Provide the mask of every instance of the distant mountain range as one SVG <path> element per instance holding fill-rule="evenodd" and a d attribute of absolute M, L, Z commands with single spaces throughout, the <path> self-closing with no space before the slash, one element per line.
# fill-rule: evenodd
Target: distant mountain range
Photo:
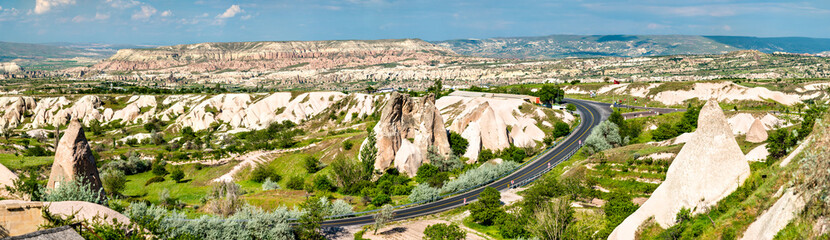
<path fill-rule="evenodd" d="M 779 52 L 816 54 L 830 51 L 830 39 L 816 38 L 792 37 L 769 38 L 726 36 L 663 35 L 550 35 L 535 37 L 517 37 L 478 39 L 462 39 L 432 42 L 438 45 L 451 49 L 460 54 L 482 57 L 503 58 L 537 59 L 577 57 L 603 57 L 608 56 L 625 57 L 697 54 L 719 54 L 739 50 L 756 50 L 767 53 Z"/>
<path fill-rule="evenodd" d="M 49 59 L 66 59 L 78 57 L 82 57 L 103 59 L 111 56 L 121 49 L 130 48 L 142 48 L 148 46 L 130 45 L 117 45 L 89 43 L 58 43 L 36 44 L 24 43 L 0 42 L 0 62 L 17 60 L 30 61 L 39 61 Z"/>

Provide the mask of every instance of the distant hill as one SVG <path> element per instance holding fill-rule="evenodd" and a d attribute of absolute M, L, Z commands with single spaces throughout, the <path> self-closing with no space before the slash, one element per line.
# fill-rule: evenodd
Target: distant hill
<path fill-rule="evenodd" d="M 715 36 L 673 35 L 550 35 L 535 37 L 520 37 L 477 39 L 462 39 L 433 42 L 440 46 L 446 47 L 460 54 L 483 57 L 533 59 L 580 57 L 603 57 L 607 56 L 626 57 L 653 56 L 695 54 L 719 54 L 739 50 L 757 50 L 768 53 L 775 52 L 808 53 L 812 54 L 830 50 L 830 39 L 802 38 L 767 38 Z"/>
<path fill-rule="evenodd" d="M 24 43 L 4 42 L 0 42 L 0 62 L 9 61 L 19 59 L 29 61 L 38 61 L 48 59 L 65 59 L 79 57 L 84 57 L 98 59 L 102 59 L 107 58 L 115 54 L 118 50 L 128 48 L 141 48 L 150 46 L 124 45 L 98 44 L 94 43 L 58 43 L 36 44 Z"/>

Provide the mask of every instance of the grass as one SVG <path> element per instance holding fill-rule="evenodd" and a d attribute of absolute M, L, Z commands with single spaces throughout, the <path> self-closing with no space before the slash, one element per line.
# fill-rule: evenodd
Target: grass
<path fill-rule="evenodd" d="M 494 226 L 486 226 L 476 223 L 472 221 L 471 217 L 467 217 L 462 220 L 462 224 L 466 227 L 485 234 L 493 239 L 501 240 L 504 239 L 501 235 L 498 229 L 498 226 L 492 225 Z"/>
<path fill-rule="evenodd" d="M 20 170 L 31 167 L 37 167 L 51 165 L 53 161 L 54 157 L 52 156 L 34 157 L 30 157 L 16 156 L 12 154 L 0 154 L 0 163 L 9 169 L 13 171 Z"/>
<path fill-rule="evenodd" d="M 235 164 L 227 164 L 222 166 L 212 167 L 204 167 L 200 170 L 196 170 L 195 165 L 189 164 L 190 165 L 176 166 L 167 165 L 167 170 L 171 172 L 174 167 L 181 167 L 185 174 L 184 179 L 178 183 L 165 176 L 165 181 L 155 183 L 145 186 L 146 181 L 154 176 L 150 171 L 146 172 L 127 176 L 127 182 L 123 194 L 128 197 L 157 203 L 159 195 L 164 189 L 169 189 L 171 197 L 189 205 L 196 205 L 201 204 L 201 200 L 211 189 L 211 181 L 216 178 L 229 171 Z M 249 184 L 245 184 L 243 180 L 241 186 L 244 191 L 257 191 L 261 186 Z"/>

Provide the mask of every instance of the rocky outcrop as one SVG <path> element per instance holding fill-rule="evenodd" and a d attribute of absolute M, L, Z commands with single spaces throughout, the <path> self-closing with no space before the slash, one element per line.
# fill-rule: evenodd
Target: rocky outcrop
<path fill-rule="evenodd" d="M 18 179 L 17 175 L 12 172 L 7 168 L 4 165 L 0 164 L 0 197 L 10 197 L 8 192 L 6 190 L 6 186 L 10 186 L 10 187 L 14 185 L 14 181 Z"/>
<path fill-rule="evenodd" d="M 769 240 L 774 239 L 777 233 L 788 225 L 790 221 L 796 217 L 805 206 L 805 201 L 801 194 L 796 194 L 793 189 L 788 189 L 772 206 L 758 217 L 746 230 L 740 240 Z"/>
<path fill-rule="evenodd" d="M 746 141 L 756 143 L 767 141 L 768 135 L 763 123 L 758 119 L 756 118 L 749 129 L 746 135 Z"/>
<path fill-rule="evenodd" d="M 59 142 L 55 152 L 55 156 L 47 186 L 49 188 L 54 188 L 59 187 L 60 182 L 71 181 L 79 179 L 90 185 L 94 192 L 100 191 L 102 186 L 98 170 L 96 166 L 96 160 L 88 143 L 83 130 L 81 124 L 77 119 L 73 119 L 64 133 Z"/>
<path fill-rule="evenodd" d="M 656 189 L 648 200 L 636 211 L 624 220 L 610 235 L 608 239 L 634 239 L 638 227 L 649 218 L 653 217 L 656 222 L 662 227 L 667 228 L 674 224 L 676 215 L 682 208 L 690 209 L 697 213 L 701 213 L 738 188 L 749 175 L 750 171 L 749 165 L 736 141 L 721 109 L 715 100 L 709 100 L 700 111 L 697 130 L 679 152 L 667 171 L 666 180 Z"/>
<path fill-rule="evenodd" d="M 440 155 L 448 156 L 451 151 L 443 119 L 435 105 L 434 95 L 430 94 L 424 97 L 417 99 L 401 93 L 393 92 L 385 103 L 379 122 L 375 125 L 374 130 L 376 135 L 378 154 L 374 167 L 379 170 L 384 170 L 390 167 L 394 167 L 410 176 L 414 176 L 418 168 L 424 162 L 428 161 L 427 154 L 428 147 L 434 146 Z"/>
<path fill-rule="evenodd" d="M 496 151 L 509 147 L 511 144 L 520 147 L 534 147 L 545 138 L 545 134 L 538 125 L 543 123 L 539 123 L 537 119 L 551 121 L 558 120 L 549 118 L 556 118 L 564 120 L 572 120 L 573 116 L 566 112 L 555 111 L 549 116 L 542 109 L 527 103 L 521 99 L 515 99 L 488 97 L 472 97 L 467 93 L 457 91 L 449 96 L 443 97 L 436 102 L 436 106 L 442 111 L 442 116 L 449 125 L 449 131 L 458 133 L 470 142 L 463 156 L 468 158 L 469 162 L 477 161 L 480 150 L 485 149 Z M 525 108 L 530 109 L 519 110 Z"/>

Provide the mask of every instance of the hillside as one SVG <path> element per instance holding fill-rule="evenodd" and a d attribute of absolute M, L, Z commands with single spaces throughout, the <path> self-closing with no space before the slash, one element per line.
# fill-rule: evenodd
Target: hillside
<path fill-rule="evenodd" d="M 39 44 L 0 42 L 0 62 L 8 61 L 17 59 L 30 60 L 41 60 L 51 58 L 73 58 L 78 57 L 103 58 L 109 56 L 102 53 L 95 52 L 73 47 Z"/>
<path fill-rule="evenodd" d="M 434 42 L 438 45 L 449 48 L 461 54 L 482 57 L 535 59 L 581 57 L 604 57 L 608 56 L 625 57 L 699 54 L 719 54 L 737 50 L 756 50 L 767 53 L 778 52 L 805 53 L 815 54 L 824 51 L 830 50 L 830 39 L 804 38 L 771 38 L 715 36 L 671 35 L 551 35 L 535 37 L 519 37 L 476 39 L 463 39 Z"/>

